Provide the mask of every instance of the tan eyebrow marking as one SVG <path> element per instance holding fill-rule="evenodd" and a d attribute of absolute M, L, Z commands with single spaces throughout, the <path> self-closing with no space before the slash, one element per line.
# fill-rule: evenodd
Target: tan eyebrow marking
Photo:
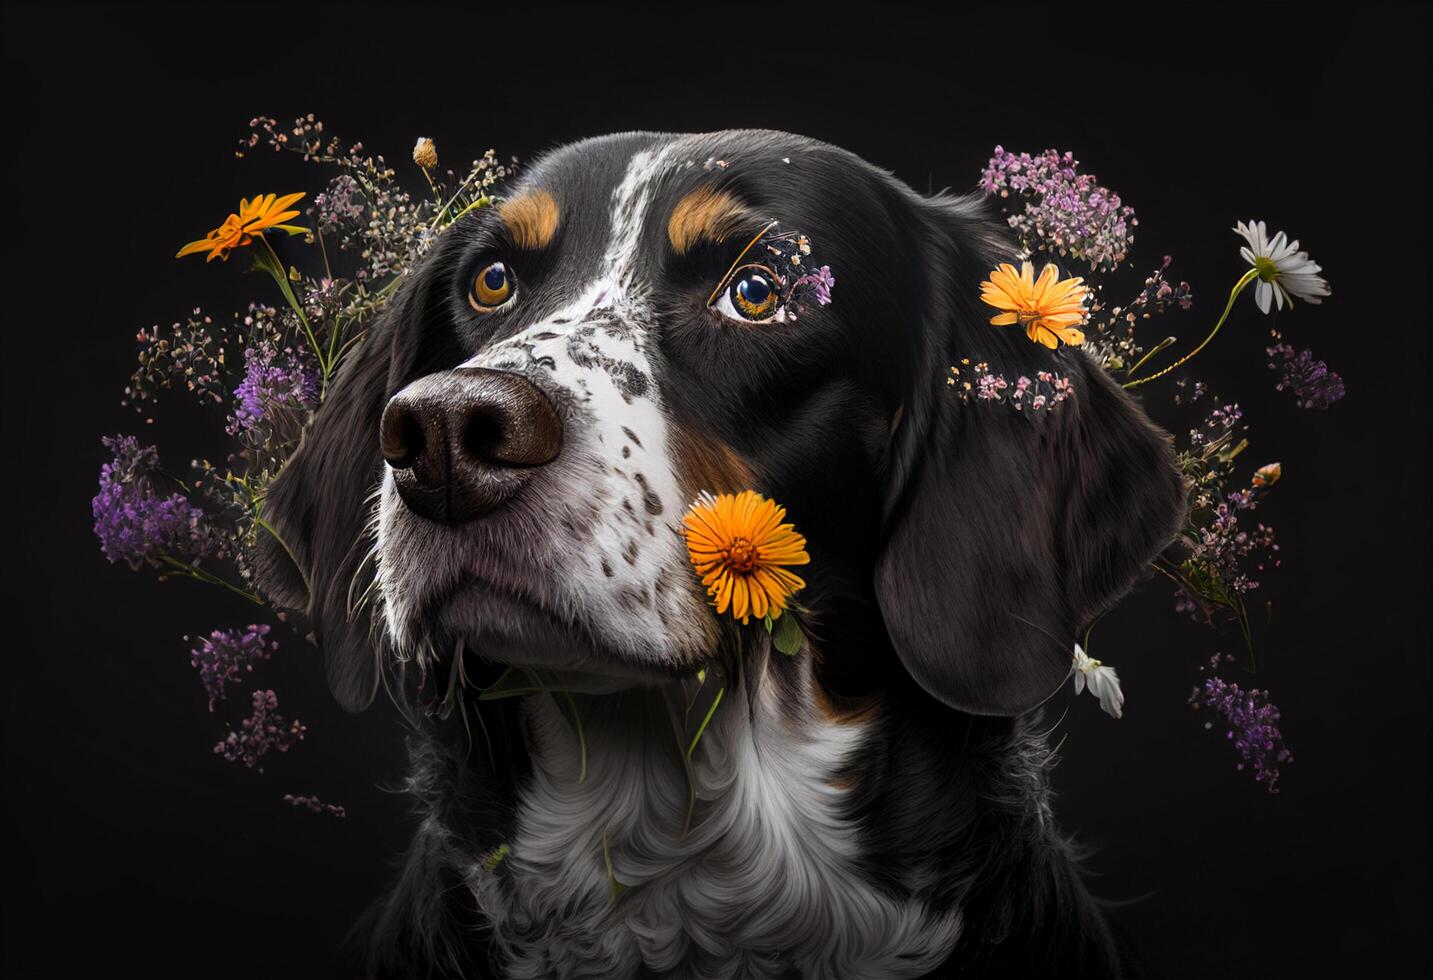
<path fill-rule="evenodd" d="M 519 248 L 534 249 L 546 247 L 551 241 L 558 224 L 559 216 L 557 205 L 551 194 L 544 190 L 535 190 L 503 202 L 498 207 L 499 215 L 508 229 L 514 244 Z"/>
<path fill-rule="evenodd" d="M 677 254 L 682 255 L 703 237 L 719 243 L 736 231 L 752 214 L 746 206 L 726 191 L 714 191 L 706 186 L 690 192 L 678 202 L 671 214 L 668 224 L 668 237 Z"/>
<path fill-rule="evenodd" d="M 679 488 L 685 499 L 694 499 L 703 489 L 718 493 L 735 493 L 752 485 L 755 479 L 750 466 L 732 447 L 714 436 L 703 436 L 674 421 L 669 431 L 669 443 L 675 463 L 674 469 Z"/>

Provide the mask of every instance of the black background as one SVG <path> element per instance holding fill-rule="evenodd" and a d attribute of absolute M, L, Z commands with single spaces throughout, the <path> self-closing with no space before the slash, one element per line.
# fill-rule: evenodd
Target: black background
<path fill-rule="evenodd" d="M 1196 372 L 1246 409 L 1255 463 L 1282 460 L 1286 478 L 1260 515 L 1279 529 L 1284 566 L 1264 578 L 1273 624 L 1261 627 L 1259 686 L 1271 688 L 1296 758 L 1275 797 L 1233 769 L 1234 752 L 1183 705 L 1202 661 L 1237 642 L 1175 618 L 1167 586 L 1150 581 L 1099 626 L 1094 652 L 1119 667 L 1130 705 L 1118 724 L 1081 698 L 1063 721 L 1058 814 L 1096 852 L 1089 862 L 1097 894 L 1129 902 L 1120 913 L 1156 977 L 1418 975 L 1426 967 L 1428 691 L 1428 11 L 1387 5 L 1329 14 L 1311 4 L 1274 7 L 1003 8 L 959 14 L 789 3 L 747 8 L 570 8 L 518 5 L 5 7 L 4 408 L 6 527 L 4 962 L 8 975 L 316 976 L 331 973 L 344 931 L 382 886 L 407 835 L 398 726 L 390 709 L 348 717 L 328 699 L 312 652 L 286 633 L 279 657 L 255 676 L 311 727 L 306 742 L 256 775 L 210 754 L 228 716 L 208 713 L 181 636 L 252 621 L 242 602 L 189 582 L 158 584 L 102 561 L 88 512 L 106 433 L 147 428 L 119 402 L 139 327 L 179 319 L 197 303 L 220 315 L 265 287 L 228 266 L 171 257 L 255 191 L 321 190 L 319 172 L 292 161 L 235 160 L 230 150 L 252 116 L 317 112 L 332 129 L 403 164 L 416 135 L 434 136 L 445 163 L 459 169 L 489 146 L 523 157 L 574 138 L 622 129 L 785 128 L 844 145 L 922 188 L 971 187 L 992 146 L 1069 149 L 1139 211 L 1131 286 L 1168 251 L 1196 291 L 1196 311 L 1164 321 L 1188 343 L 1211 322 L 1241 268 L 1231 224 L 1254 216 L 1293 233 L 1325 268 L 1334 297 L 1280 321 L 1288 336 L 1343 373 L 1350 395 L 1327 414 L 1297 410 L 1263 364 L 1267 324 L 1247 297 Z M 178 470 L 223 420 L 173 398 L 151 431 Z M 349 806 L 341 822 L 284 806 L 282 793 L 316 793 Z M 1169 426 L 1188 425 L 1160 392 L 1150 409 Z"/>

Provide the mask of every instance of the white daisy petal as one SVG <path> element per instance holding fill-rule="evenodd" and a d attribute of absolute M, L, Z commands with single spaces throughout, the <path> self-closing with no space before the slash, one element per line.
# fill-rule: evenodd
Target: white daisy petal
<path fill-rule="evenodd" d="M 1257 284 L 1255 294 L 1256 304 L 1263 313 L 1268 314 L 1270 310 L 1272 295 L 1273 291 L 1271 285 L 1267 282 L 1260 280 Z"/>
<path fill-rule="evenodd" d="M 1077 696 L 1087 688 L 1099 701 L 1103 710 L 1116 719 L 1120 718 L 1125 700 L 1116 671 L 1097 660 L 1088 657 L 1080 646 L 1076 643 L 1073 657 L 1074 681 Z"/>

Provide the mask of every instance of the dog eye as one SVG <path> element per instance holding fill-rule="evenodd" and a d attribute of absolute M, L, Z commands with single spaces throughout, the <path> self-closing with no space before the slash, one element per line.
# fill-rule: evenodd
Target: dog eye
<path fill-rule="evenodd" d="M 483 268 L 476 277 L 469 298 L 470 305 L 479 312 L 486 313 L 491 312 L 507 303 L 512 297 L 515 291 L 515 281 L 511 273 L 502 262 L 494 262 Z"/>
<path fill-rule="evenodd" d="M 747 322 L 768 322 L 779 319 L 777 276 L 764 266 L 750 265 L 737 270 L 713 305 L 719 313 L 731 319 Z"/>

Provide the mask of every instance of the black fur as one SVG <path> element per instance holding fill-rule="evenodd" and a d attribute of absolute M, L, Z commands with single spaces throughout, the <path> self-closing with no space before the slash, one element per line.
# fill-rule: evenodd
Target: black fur
<path fill-rule="evenodd" d="M 808 536 L 812 558 L 802 599 L 822 681 L 837 704 L 878 704 L 872 736 L 851 772 L 850 815 L 861 823 L 864 873 L 884 888 L 962 910 L 966 930 L 942 976 L 1119 976 L 1119 956 L 1103 917 L 1080 883 L 1074 855 L 1050 817 L 1047 775 L 1053 762 L 1033 710 L 1067 680 L 1076 631 L 1121 596 L 1174 533 L 1184 500 L 1168 439 L 1078 350 L 1045 351 L 1016 328 L 994 328 L 977 298 L 979 281 L 1010 252 L 999 228 L 969 200 L 921 196 L 846 152 L 782 134 L 734 132 L 691 139 L 690 157 L 731 160 L 727 170 L 698 169 L 654 202 L 644 269 L 661 285 L 662 397 L 672 419 L 700 437 L 730 447 Z M 528 309 L 478 323 L 461 301 L 461 287 L 481 256 L 493 254 L 490 216 L 479 214 L 445 234 L 347 364 L 298 452 L 277 480 L 264 508 L 293 553 L 270 541 L 261 569 L 271 596 L 308 614 L 337 698 L 351 709 L 366 706 L 381 679 L 366 592 L 368 496 L 382 473 L 376 433 L 383 405 L 407 381 L 454 365 L 543 314 L 544 295 L 570 290 L 601 245 L 612 187 L 633 151 L 673 138 L 629 133 L 560 150 L 529 169 L 523 182 L 556 196 L 565 222 L 554 245 L 525 264 Z M 483 730 L 441 708 L 447 677 L 423 677 L 411 666 L 391 681 L 413 711 L 411 781 L 420 826 L 397 882 L 361 929 L 374 972 L 395 976 L 475 976 L 487 969 L 482 929 L 461 875 L 508 836 L 526 772 L 521 712 L 505 701 L 482 715 Z M 811 238 L 816 259 L 837 273 L 835 301 L 780 330 L 724 330 L 705 314 L 705 296 L 732 253 L 712 246 L 670 256 L 659 226 L 681 193 L 700 183 L 725 188 Z M 958 400 L 945 383 L 949 368 L 965 357 L 1012 376 L 1050 369 L 1073 380 L 1074 399 L 1043 417 Z M 914 860 L 934 853 L 946 870 L 937 880 L 916 880 Z M 463 665 L 480 685 L 497 674 L 470 655 Z"/>

